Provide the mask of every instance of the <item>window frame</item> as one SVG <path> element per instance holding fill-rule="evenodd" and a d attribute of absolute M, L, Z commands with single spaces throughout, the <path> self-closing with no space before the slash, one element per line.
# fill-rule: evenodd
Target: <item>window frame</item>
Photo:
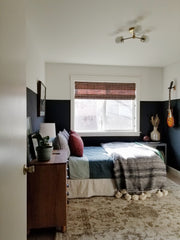
<path fill-rule="evenodd" d="M 71 84 L 71 129 L 74 130 L 74 122 L 75 118 L 74 111 L 75 98 L 74 95 L 75 87 L 75 83 L 76 81 L 81 82 L 79 81 L 86 82 L 100 82 L 129 83 L 135 83 L 136 85 L 136 99 L 135 97 L 136 103 L 136 113 L 135 111 L 136 119 L 136 127 L 135 131 L 98 131 L 92 132 L 94 131 L 88 131 L 84 132 L 78 131 L 78 133 L 82 136 L 140 136 L 140 85 L 140 77 L 136 76 L 124 76 L 94 75 L 72 75 L 70 76 Z"/>

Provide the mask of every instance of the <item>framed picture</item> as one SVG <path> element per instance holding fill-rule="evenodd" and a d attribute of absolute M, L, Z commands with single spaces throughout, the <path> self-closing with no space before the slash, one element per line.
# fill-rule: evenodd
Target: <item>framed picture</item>
<path fill-rule="evenodd" d="M 44 84 L 40 81 L 38 81 L 37 84 L 37 94 L 38 92 L 37 96 L 38 96 L 37 103 L 38 107 L 37 105 L 37 115 L 40 116 L 45 116 L 45 111 L 46 95 L 46 88 Z"/>
<path fill-rule="evenodd" d="M 37 134 L 35 133 L 30 134 L 28 136 L 29 140 L 30 150 L 31 159 L 36 159 L 37 157 L 36 146 L 37 148 L 38 144 L 37 138 L 35 138 L 33 137 Z"/>

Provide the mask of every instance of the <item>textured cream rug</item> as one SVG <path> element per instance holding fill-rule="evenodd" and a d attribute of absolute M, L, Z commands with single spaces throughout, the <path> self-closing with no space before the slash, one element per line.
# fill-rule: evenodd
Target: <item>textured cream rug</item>
<path fill-rule="evenodd" d="M 123 199 L 117 199 L 113 197 L 94 197 L 87 199 L 70 199 L 68 207 L 68 215 L 67 232 L 63 234 L 57 232 L 55 240 L 180 240 L 180 186 L 168 180 L 168 186 L 167 188 L 169 192 L 168 196 L 159 198 L 154 194 L 149 198 L 144 201 L 141 200 L 137 201 L 130 200 L 129 202 Z"/>

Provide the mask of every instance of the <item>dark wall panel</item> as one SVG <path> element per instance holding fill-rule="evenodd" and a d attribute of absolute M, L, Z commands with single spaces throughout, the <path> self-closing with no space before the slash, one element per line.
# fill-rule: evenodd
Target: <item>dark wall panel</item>
<path fill-rule="evenodd" d="M 163 124 L 162 120 L 163 116 L 163 110 L 162 108 L 163 102 L 156 101 L 154 102 L 141 101 L 140 104 L 140 130 L 142 134 L 142 135 L 146 135 L 150 136 L 150 133 L 153 129 L 153 127 L 150 121 L 151 120 L 151 116 L 154 115 L 154 117 L 157 113 L 160 119 L 160 123 L 158 127 L 158 129 L 161 134 L 161 138 L 162 140 Z"/>
<path fill-rule="evenodd" d="M 31 122 L 32 132 L 38 131 L 40 126 L 40 123 L 44 122 L 44 117 L 38 117 L 37 114 L 37 94 L 32 91 L 32 90 L 28 88 L 26 89 L 27 95 L 27 117 L 30 117 L 31 118 Z"/>
<path fill-rule="evenodd" d="M 101 144 L 102 143 L 112 142 L 116 141 L 127 142 L 138 141 L 142 138 L 140 137 L 121 137 L 115 136 L 117 137 L 109 136 L 97 136 L 99 137 L 94 136 L 92 137 L 82 137 L 83 141 L 85 146 L 97 146 Z"/>
<path fill-rule="evenodd" d="M 164 129 L 163 136 L 167 143 L 168 147 L 168 165 L 178 170 L 180 170 L 180 99 L 176 99 L 178 100 L 172 100 L 171 102 L 171 106 L 173 109 L 173 113 L 175 122 L 175 126 L 172 128 L 170 128 L 168 127 L 166 122 L 167 116 L 168 103 L 167 101 L 163 103 L 164 123 Z"/>
<path fill-rule="evenodd" d="M 172 105 L 174 112 L 175 122 L 176 124 L 174 128 L 168 128 L 166 123 L 168 102 L 152 101 L 140 101 L 140 125 L 141 137 L 83 137 L 84 144 L 87 146 L 90 145 L 98 145 L 103 142 L 116 141 L 137 141 L 142 140 L 144 135 L 150 135 L 150 133 L 153 129 L 150 119 L 152 115 L 158 114 L 160 119 L 160 123 L 158 129 L 161 135 L 161 141 L 167 142 L 168 146 L 168 165 L 180 170 L 180 100 L 173 100 Z M 64 129 L 70 130 L 70 100 L 46 100 L 46 122 L 56 122 L 56 128 L 57 132 Z"/>
<path fill-rule="evenodd" d="M 70 100 L 47 100 L 46 103 L 46 116 L 45 121 L 48 122 L 52 122 L 56 123 L 56 131 L 57 133 L 65 128 L 65 129 L 69 131 L 70 129 Z"/>
<path fill-rule="evenodd" d="M 142 140 L 143 136 L 145 135 L 149 135 L 152 130 L 152 126 L 150 122 L 150 117 L 158 112 L 160 119 L 161 117 L 162 102 L 141 102 L 140 107 L 140 126 L 141 136 L 139 137 L 83 137 L 83 138 L 85 145 L 100 145 L 98 144 L 102 142 L 115 141 L 133 141 Z M 48 122 L 55 122 L 56 124 L 56 128 L 57 132 L 64 129 L 70 130 L 70 100 L 47 100 L 46 103 L 46 117 L 45 121 Z"/>

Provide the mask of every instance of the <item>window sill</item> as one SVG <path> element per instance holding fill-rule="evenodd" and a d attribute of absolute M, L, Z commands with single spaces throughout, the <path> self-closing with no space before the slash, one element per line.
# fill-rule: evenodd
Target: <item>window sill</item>
<path fill-rule="evenodd" d="M 83 137 L 94 136 L 130 136 L 128 137 L 133 136 L 140 136 L 140 132 L 126 132 L 128 131 L 120 132 L 115 131 L 117 132 L 81 132 L 77 131 L 79 135 Z"/>

